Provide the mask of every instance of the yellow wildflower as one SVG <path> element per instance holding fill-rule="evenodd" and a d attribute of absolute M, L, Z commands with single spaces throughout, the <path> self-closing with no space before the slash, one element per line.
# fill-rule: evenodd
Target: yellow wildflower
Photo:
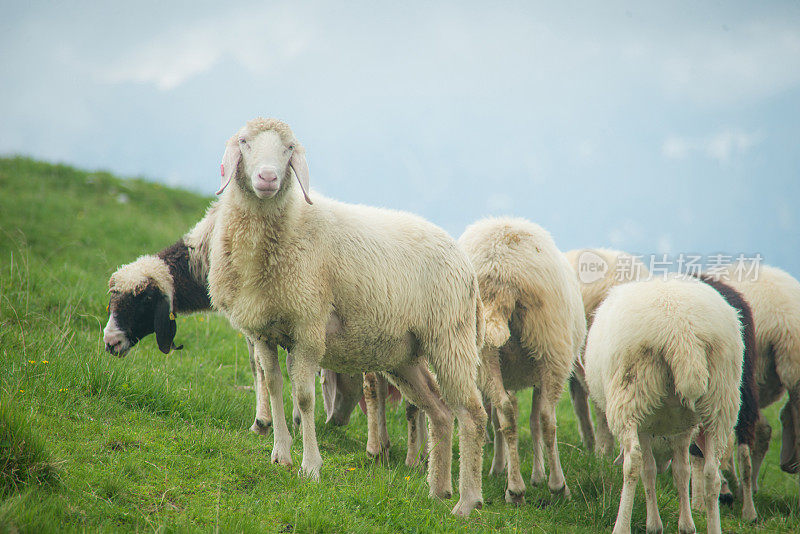
<path fill-rule="evenodd" d="M 44 364 L 48 364 L 51 363 L 47 360 L 42 360 L 42 363 Z"/>
<path fill-rule="evenodd" d="M 357 469 L 354 467 L 350 467 L 352 468 L 348 468 L 348 471 L 353 471 Z"/>

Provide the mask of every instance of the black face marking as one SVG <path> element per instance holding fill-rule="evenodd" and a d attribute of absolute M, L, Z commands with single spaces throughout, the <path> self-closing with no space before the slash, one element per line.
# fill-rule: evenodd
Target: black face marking
<path fill-rule="evenodd" d="M 154 332 L 154 322 L 156 306 L 166 298 L 154 283 L 150 280 L 142 290 L 135 295 L 130 292 L 116 292 L 112 290 L 109 305 L 109 312 L 115 317 L 115 321 L 118 327 L 126 336 L 132 347 L 141 339 Z"/>

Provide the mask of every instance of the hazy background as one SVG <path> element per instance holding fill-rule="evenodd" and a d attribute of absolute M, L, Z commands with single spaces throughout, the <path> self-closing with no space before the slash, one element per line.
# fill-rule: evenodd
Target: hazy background
<path fill-rule="evenodd" d="M 458 237 L 467 224 L 485 215 L 516 214 L 549 228 L 561 249 L 604 245 L 640 253 L 761 253 L 767 261 L 800 276 L 800 58 L 800 2 L 676 2 L 506 3 L 264 2 L 123 2 L 2 2 L 0 28 L 0 151 L 145 177 L 212 195 L 217 186 L 224 141 L 252 116 L 272 116 L 287 120 L 307 150 L 314 188 L 337 199 L 418 212 Z"/>

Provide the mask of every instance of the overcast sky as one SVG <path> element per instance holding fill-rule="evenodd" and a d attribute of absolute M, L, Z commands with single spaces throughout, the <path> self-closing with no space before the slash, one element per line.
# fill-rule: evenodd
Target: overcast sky
<path fill-rule="evenodd" d="M 800 2 L 591 2 L 583 3 L 245 2 L 0 2 L 0 154 L 14 153 L 178 185 L 211 195 L 219 184 L 218 170 L 225 140 L 252 116 L 272 116 L 287 120 L 307 150 L 313 188 L 340 200 L 419 212 L 457 237 L 469 223 L 485 215 L 513 214 L 529 218 L 550 230 L 561 249 L 603 245 L 639 253 L 761 254 L 767 262 L 800 274 Z"/>

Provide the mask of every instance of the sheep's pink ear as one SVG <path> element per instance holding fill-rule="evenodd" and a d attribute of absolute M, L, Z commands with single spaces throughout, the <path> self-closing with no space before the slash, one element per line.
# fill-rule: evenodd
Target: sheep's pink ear
<path fill-rule="evenodd" d="M 241 151 L 238 142 L 238 137 L 235 136 L 228 141 L 220 169 L 221 175 L 221 187 L 216 193 L 216 195 L 221 195 L 233 177 L 236 173 L 241 155 Z"/>
<path fill-rule="evenodd" d="M 302 150 L 295 149 L 293 152 L 289 162 L 295 174 L 300 185 L 306 201 L 309 204 L 313 204 L 309 196 L 309 170 L 307 162 Z"/>

